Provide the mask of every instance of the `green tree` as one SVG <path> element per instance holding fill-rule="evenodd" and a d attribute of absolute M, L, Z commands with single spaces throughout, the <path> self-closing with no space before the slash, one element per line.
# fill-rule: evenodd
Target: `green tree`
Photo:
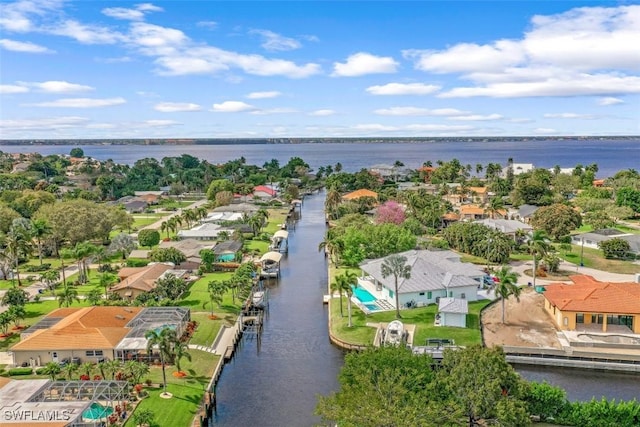
<path fill-rule="evenodd" d="M 160 238 L 160 234 L 157 230 L 149 229 L 143 229 L 138 232 L 138 241 L 140 246 L 152 248 L 154 246 L 158 245 Z"/>
<path fill-rule="evenodd" d="M 188 350 L 189 348 L 187 344 L 176 340 L 173 344 L 174 363 L 178 372 L 182 372 L 181 365 L 181 359 L 185 358 L 189 361 L 191 361 L 192 357 Z"/>
<path fill-rule="evenodd" d="M 533 269 L 532 273 L 533 281 L 533 285 L 535 288 L 536 282 L 537 271 L 538 265 L 538 261 L 545 257 L 550 250 L 550 246 L 548 242 L 548 236 L 544 230 L 534 230 L 527 241 L 527 246 L 529 254 L 531 254 L 533 258 Z"/>
<path fill-rule="evenodd" d="M 104 288 L 104 292 L 105 298 L 106 300 L 108 297 L 108 289 L 112 284 L 116 283 L 118 279 L 116 275 L 113 274 L 108 272 L 103 272 L 105 273 L 100 274 L 99 279 L 100 286 Z"/>
<path fill-rule="evenodd" d="M 396 255 L 395 254 L 387 257 L 381 264 L 381 273 L 383 278 L 390 276 L 394 276 L 394 293 L 396 309 L 396 319 L 401 319 L 400 312 L 398 289 L 398 279 L 409 279 L 411 276 L 411 266 L 406 264 L 408 259 L 404 256 Z"/>
<path fill-rule="evenodd" d="M 61 371 L 61 366 L 56 362 L 51 361 L 47 363 L 44 368 L 43 371 L 44 374 L 49 375 L 52 381 L 55 381 L 57 376 Z"/>
<path fill-rule="evenodd" d="M 75 147 L 70 150 L 70 156 L 73 157 L 80 158 L 84 157 L 84 152 L 82 148 L 78 147 Z"/>
<path fill-rule="evenodd" d="M 92 372 L 94 368 L 94 364 L 90 362 L 84 362 L 86 363 L 82 363 L 79 367 L 79 370 L 82 374 L 90 377 Z"/>
<path fill-rule="evenodd" d="M 623 206 L 630 207 L 636 213 L 640 213 L 640 188 L 623 187 L 619 189 L 616 193 L 616 204 L 619 206 Z M 640 182 L 640 179 L 637 180 Z"/>
<path fill-rule="evenodd" d="M 16 328 L 20 328 L 21 321 L 25 319 L 27 313 L 24 305 L 13 305 L 9 307 L 8 312 Z"/>
<path fill-rule="evenodd" d="M 543 230 L 556 241 L 561 237 L 567 235 L 573 230 L 581 226 L 582 219 L 579 213 L 575 211 L 572 207 L 564 204 L 552 204 L 554 205 L 540 207 L 533 215 L 531 220 L 531 224 L 534 228 Z"/>
<path fill-rule="evenodd" d="M 7 289 L 1 300 L 1 305 L 14 306 L 24 306 L 29 300 L 29 294 L 25 291 L 16 287 L 12 287 Z"/>
<path fill-rule="evenodd" d="M 444 393 L 452 399 L 455 410 L 462 411 L 469 427 L 485 425 L 500 425 L 525 426 L 531 424 L 524 399 L 527 389 L 527 385 L 507 362 L 501 347 L 485 348 L 476 345 L 457 350 L 445 349 L 444 356 L 441 366 L 437 373 L 438 383 L 443 390 L 439 393 Z"/>
<path fill-rule="evenodd" d="M 133 384 L 137 384 L 141 383 L 143 377 L 149 374 L 150 370 L 149 366 L 147 363 L 139 361 L 127 361 L 124 366 L 124 370 L 127 375 L 131 378 Z"/>
<path fill-rule="evenodd" d="M 124 233 L 120 233 L 113 238 L 109 246 L 109 252 L 114 253 L 120 252 L 122 255 L 122 259 L 125 260 L 130 253 L 137 247 L 135 240 L 128 234 Z"/>
<path fill-rule="evenodd" d="M 528 408 L 528 412 L 532 415 L 539 416 L 541 421 L 545 421 L 549 419 L 556 419 L 565 409 L 569 404 L 564 390 L 558 387 L 549 384 L 545 382 L 541 383 L 534 382 L 530 382 L 526 397 Z"/>
<path fill-rule="evenodd" d="M 69 362 L 63 367 L 62 368 L 63 375 L 67 377 L 67 380 L 71 381 L 73 376 L 78 370 L 78 365 L 75 363 Z"/>
<path fill-rule="evenodd" d="M 209 282 L 208 281 L 207 290 L 209 298 L 209 302 L 211 307 L 211 316 L 213 316 L 214 304 L 215 304 L 220 308 L 223 301 L 223 297 L 226 291 L 227 291 L 227 287 L 223 281 L 213 280 Z M 207 305 L 206 301 L 203 305 L 203 309 Z"/>
<path fill-rule="evenodd" d="M 8 334 L 9 327 L 12 323 L 12 319 L 11 314 L 7 311 L 5 311 L 0 313 L 0 331 L 5 338 Z"/>
<path fill-rule="evenodd" d="M 133 419 L 135 424 L 140 427 L 150 427 L 155 421 L 155 416 L 154 412 L 148 409 L 144 409 L 138 408 L 133 415 Z"/>
<path fill-rule="evenodd" d="M 0 203 L 0 233 L 6 233 L 10 230 L 13 220 L 21 217 L 21 215 L 13 209 Z"/>
<path fill-rule="evenodd" d="M 631 252 L 631 247 L 629 242 L 621 238 L 613 238 L 608 240 L 602 241 L 598 243 L 598 247 L 602 250 L 605 258 L 624 258 Z"/>
<path fill-rule="evenodd" d="M 116 359 L 112 359 L 105 362 L 104 363 L 104 367 L 105 373 L 109 374 L 111 379 L 113 380 L 114 379 L 116 374 L 122 367 L 122 363 L 120 360 Z"/>
<path fill-rule="evenodd" d="M 89 291 L 86 296 L 86 300 L 93 306 L 97 306 L 100 303 L 102 299 L 102 294 L 100 289 L 94 288 Z"/>
<path fill-rule="evenodd" d="M 32 221 L 31 226 L 31 233 L 32 237 L 36 239 L 40 266 L 43 262 L 43 243 L 46 238 L 52 234 L 52 229 L 49 225 L 46 220 L 42 219 L 37 219 Z"/>
<path fill-rule="evenodd" d="M 175 265 L 179 265 L 187 259 L 184 253 L 176 248 L 172 247 L 166 248 L 156 248 L 151 251 L 148 256 L 151 261 L 156 262 L 170 262 Z"/>
<path fill-rule="evenodd" d="M 591 226 L 594 230 L 598 230 L 615 226 L 615 221 L 610 217 L 607 211 L 601 210 L 596 211 L 586 212 L 584 215 L 584 223 Z"/>
<path fill-rule="evenodd" d="M 216 200 L 216 195 L 220 192 L 224 191 L 233 192 L 234 188 L 234 184 L 230 180 L 224 179 L 217 179 L 212 181 L 209 185 L 207 192 L 207 198 L 210 200 Z"/>
<path fill-rule="evenodd" d="M 70 307 L 73 303 L 75 301 L 79 303 L 80 301 L 78 295 L 78 291 L 72 287 L 67 285 L 63 287 L 63 288 L 57 295 L 58 302 L 60 307 Z"/>
<path fill-rule="evenodd" d="M 147 354 L 152 355 L 154 347 L 158 349 L 162 369 L 163 383 L 163 394 L 167 394 L 167 386 L 165 364 L 169 361 L 173 359 L 174 355 L 172 346 L 176 340 L 176 334 L 175 330 L 168 327 L 165 327 L 159 331 L 153 330 L 146 331 L 145 337 L 147 340 Z"/>
<path fill-rule="evenodd" d="M 500 280 L 495 286 L 495 295 L 500 297 L 502 310 L 502 323 L 505 324 L 505 300 L 512 296 L 514 296 L 518 302 L 522 289 L 517 284 L 517 279 L 518 275 L 507 266 L 502 266 L 494 275 Z"/>
<path fill-rule="evenodd" d="M 27 230 L 22 227 L 16 227 L 14 219 L 14 224 L 9 232 L 4 239 L 5 248 L 4 250 L 10 262 L 15 267 L 15 273 L 14 278 L 17 278 L 17 282 L 20 287 L 21 281 L 19 269 L 20 259 L 27 256 L 30 252 L 31 248 L 31 237 L 28 230 Z"/>

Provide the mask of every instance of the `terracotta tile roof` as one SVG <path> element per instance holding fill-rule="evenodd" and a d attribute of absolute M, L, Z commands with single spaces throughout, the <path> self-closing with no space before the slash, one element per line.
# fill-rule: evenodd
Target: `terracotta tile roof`
<path fill-rule="evenodd" d="M 474 205 L 464 205 L 460 207 L 460 213 L 461 215 L 470 214 L 479 215 L 483 215 L 485 212 L 484 208 Z"/>
<path fill-rule="evenodd" d="M 486 194 L 488 190 L 487 187 L 468 187 L 469 192 L 474 192 L 479 195 L 482 194 Z"/>
<path fill-rule="evenodd" d="M 126 268 L 121 270 L 118 274 L 122 281 L 109 289 L 112 291 L 123 289 L 136 289 L 144 291 L 149 291 L 155 288 L 155 281 L 165 272 L 173 268 L 173 266 L 161 263 L 157 264 L 153 264 L 145 267 L 135 268 L 138 271 L 130 271 L 135 269 L 133 268 Z"/>
<path fill-rule="evenodd" d="M 453 212 L 448 212 L 442 216 L 443 219 L 448 220 L 459 220 L 460 218 L 461 217 L 457 214 Z"/>
<path fill-rule="evenodd" d="M 11 351 L 42 350 L 108 349 L 115 347 L 130 330 L 124 326 L 129 322 L 143 309 L 139 307 L 106 307 L 91 307 L 56 310 L 46 317 L 59 317 L 62 311 L 74 310 L 61 321 L 47 329 L 37 330 L 12 347 Z"/>
<path fill-rule="evenodd" d="M 272 188 L 265 186 L 261 186 L 263 185 L 254 187 L 253 192 L 262 192 L 267 194 L 271 196 L 275 196 L 277 193 L 277 191 Z"/>
<path fill-rule="evenodd" d="M 349 193 L 348 193 L 342 196 L 342 199 L 347 200 L 353 200 L 365 197 L 371 197 L 377 199 L 379 195 L 375 192 L 367 189 L 360 189 Z"/>
<path fill-rule="evenodd" d="M 621 283 L 609 282 L 601 282 L 588 275 L 569 276 L 573 284 L 556 283 L 545 286 L 544 296 L 549 302 L 563 311 L 616 314 L 640 314 L 640 284 L 632 282 Z"/>

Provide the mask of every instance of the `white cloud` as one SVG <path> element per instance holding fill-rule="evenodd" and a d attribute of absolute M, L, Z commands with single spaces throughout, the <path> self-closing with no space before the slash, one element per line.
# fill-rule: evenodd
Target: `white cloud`
<path fill-rule="evenodd" d="M 50 11 L 56 11 L 61 8 L 63 4 L 62 0 L 33 1 L 31 0 L 19 0 L 8 4 L 6 2 L 0 3 L 0 27 L 8 31 L 24 33 L 34 30 L 37 26 L 32 21 L 31 17 L 38 17 L 44 15 Z"/>
<path fill-rule="evenodd" d="M 29 92 L 29 88 L 24 86 L 18 85 L 0 85 L 0 94 L 7 94 L 24 93 Z"/>
<path fill-rule="evenodd" d="M 210 29 L 214 29 L 217 28 L 218 24 L 217 22 L 213 21 L 200 21 L 195 24 L 199 27 L 201 27 Z"/>
<path fill-rule="evenodd" d="M 475 115 L 465 115 L 459 116 L 449 117 L 450 120 L 467 121 L 486 121 L 501 120 L 505 117 L 499 114 L 495 114 L 483 115 L 473 114 Z"/>
<path fill-rule="evenodd" d="M 49 117 L 30 119 L 16 119 L 0 120 L 0 128 L 4 131 L 22 131 L 26 130 L 31 131 L 48 131 L 76 127 L 84 125 L 88 122 L 88 118 L 73 116 L 66 117 Z"/>
<path fill-rule="evenodd" d="M 49 107 L 72 108 L 92 108 L 113 106 L 126 103 L 126 99 L 119 97 L 115 98 L 107 98 L 103 99 L 89 98 L 70 98 L 60 99 L 53 101 L 32 104 L 28 104 L 37 107 Z"/>
<path fill-rule="evenodd" d="M 461 43 L 442 50 L 403 50 L 404 57 L 414 60 L 416 69 L 438 73 L 461 73 L 460 77 L 473 83 L 470 87 L 457 87 L 438 95 L 443 98 L 482 96 L 504 98 L 510 97 L 616 95 L 640 92 L 639 76 L 631 74 L 625 74 L 624 70 L 634 72 L 640 70 L 640 50 L 635 46 L 640 38 L 640 5 L 613 7 L 579 7 L 560 14 L 544 16 L 534 16 L 531 21 L 531 29 L 523 33 L 520 39 L 500 40 L 485 44 Z"/>
<path fill-rule="evenodd" d="M 624 102 L 623 100 L 618 98 L 612 97 L 603 97 L 605 98 L 600 98 L 597 103 L 601 106 L 608 106 L 612 105 L 623 104 Z"/>
<path fill-rule="evenodd" d="M 19 84 L 35 88 L 39 92 L 59 94 L 64 93 L 73 93 L 93 91 L 95 89 L 90 86 L 66 82 L 67 81 L 46 81 L 44 82 L 18 82 Z"/>
<path fill-rule="evenodd" d="M 175 48 L 180 47 L 187 43 L 189 39 L 183 32 L 179 30 L 141 22 L 136 22 L 131 25 L 130 38 L 131 42 L 143 48 L 150 48 L 149 53 L 154 54 L 172 54 L 176 52 Z"/>
<path fill-rule="evenodd" d="M 311 112 L 307 115 L 312 116 L 316 116 L 320 117 L 329 116 L 336 114 L 336 111 L 329 109 L 320 109 Z"/>
<path fill-rule="evenodd" d="M 377 56 L 364 52 L 359 52 L 348 57 L 345 63 L 335 62 L 332 76 L 349 77 L 360 76 L 370 74 L 391 73 L 395 73 L 399 64 L 391 57 L 383 57 Z"/>
<path fill-rule="evenodd" d="M 121 56 L 123 57 L 102 58 L 95 58 L 95 61 L 101 63 L 109 64 L 116 63 L 125 63 L 132 62 L 132 58 L 128 56 Z"/>
<path fill-rule="evenodd" d="M 155 128 L 163 128 L 177 126 L 182 125 L 182 123 L 172 120 L 147 120 L 140 123 L 141 128 L 142 127 Z"/>
<path fill-rule="evenodd" d="M 373 110 L 376 115 L 397 116 L 456 116 L 469 114 L 469 112 L 450 108 L 434 109 L 430 109 L 415 107 L 389 107 L 391 108 Z"/>
<path fill-rule="evenodd" d="M 251 111 L 250 114 L 259 115 L 284 114 L 298 113 L 299 111 L 295 109 L 289 108 L 274 108 L 272 109 L 263 109 Z"/>
<path fill-rule="evenodd" d="M 526 97 L 604 95 L 630 93 L 640 93 L 640 77 L 630 76 L 622 76 L 615 74 L 575 74 L 548 78 L 537 81 L 494 83 L 479 87 L 458 87 L 436 96 L 443 98 L 450 98 L 483 96 L 499 98 Z"/>
<path fill-rule="evenodd" d="M 10 51 L 29 53 L 54 53 L 55 51 L 49 49 L 49 48 L 42 46 L 29 42 L 23 42 L 7 39 L 0 39 L 0 47 Z"/>
<path fill-rule="evenodd" d="M 550 128 L 536 128 L 535 130 L 534 128 L 534 133 L 539 134 L 558 134 L 558 132 L 556 129 Z"/>
<path fill-rule="evenodd" d="M 597 116 L 592 114 L 587 114 L 567 113 L 547 113 L 542 116 L 545 118 L 549 118 L 572 119 L 593 119 L 597 118 Z"/>
<path fill-rule="evenodd" d="M 246 98 L 251 99 L 261 99 L 274 98 L 278 97 L 282 95 L 281 92 L 277 91 L 262 91 L 260 92 L 253 92 L 246 95 Z"/>
<path fill-rule="evenodd" d="M 286 51 L 298 49 L 302 46 L 300 42 L 294 39 L 286 37 L 268 30 L 258 29 L 249 30 L 249 33 L 259 35 L 263 41 L 261 45 L 263 48 L 269 51 Z"/>
<path fill-rule="evenodd" d="M 407 130 L 417 131 L 438 132 L 453 132 L 468 131 L 474 129 L 473 127 L 465 125 L 451 125 L 429 124 L 414 124 L 406 126 Z"/>
<path fill-rule="evenodd" d="M 144 13 L 140 10 L 124 8 L 120 7 L 102 8 L 102 13 L 107 16 L 117 19 L 137 21 L 144 19 Z"/>
<path fill-rule="evenodd" d="M 154 105 L 154 110 L 161 112 L 171 113 L 176 112 L 192 112 L 201 110 L 201 106 L 197 104 L 193 103 L 182 103 L 168 102 L 165 102 Z"/>
<path fill-rule="evenodd" d="M 435 85 L 428 85 L 421 83 L 411 83 L 407 84 L 399 83 L 391 83 L 384 85 L 377 85 L 368 87 L 365 91 L 373 95 L 426 95 L 434 93 L 441 89 L 441 86 Z"/>
<path fill-rule="evenodd" d="M 226 101 L 219 104 L 213 104 L 213 112 L 230 112 L 232 113 L 237 112 L 242 112 L 256 110 L 256 107 L 246 103 L 239 101 Z"/>
<path fill-rule="evenodd" d="M 136 9 L 141 11 L 148 12 L 161 12 L 165 10 L 161 7 L 157 6 L 150 3 L 142 3 L 136 5 Z"/>
<path fill-rule="evenodd" d="M 364 131 L 395 131 L 399 130 L 397 127 L 389 126 L 374 123 L 372 124 L 360 124 L 353 126 L 354 129 Z"/>
<path fill-rule="evenodd" d="M 50 34 L 69 37 L 83 44 L 114 44 L 118 42 L 126 41 L 126 37 L 122 34 L 108 28 L 95 25 L 86 25 L 74 20 L 66 20 L 66 21 L 46 29 L 44 31 Z"/>

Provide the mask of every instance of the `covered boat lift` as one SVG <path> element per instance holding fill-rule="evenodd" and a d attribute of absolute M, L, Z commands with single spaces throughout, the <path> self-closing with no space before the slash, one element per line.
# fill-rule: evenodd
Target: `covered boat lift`
<path fill-rule="evenodd" d="M 285 230 L 279 230 L 274 234 L 272 238 L 272 242 L 269 248 L 270 250 L 275 251 L 282 253 L 288 253 L 288 239 L 289 233 Z"/>
<path fill-rule="evenodd" d="M 280 252 L 271 251 L 264 254 L 260 259 L 261 270 L 260 275 L 261 278 L 275 278 L 279 277 L 280 273 L 280 262 L 283 256 Z"/>

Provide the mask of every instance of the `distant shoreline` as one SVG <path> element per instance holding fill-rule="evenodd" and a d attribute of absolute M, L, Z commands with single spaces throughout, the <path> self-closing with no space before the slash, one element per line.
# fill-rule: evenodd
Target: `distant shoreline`
<path fill-rule="evenodd" d="M 323 143 L 417 143 L 444 142 L 478 142 L 501 141 L 509 142 L 532 141 L 609 141 L 640 140 L 640 135 L 629 135 L 627 136 L 506 136 L 494 137 L 490 136 L 478 137 L 380 137 L 312 138 L 160 138 L 118 139 L 6 139 L 0 140 L 0 146 L 28 146 L 103 145 L 224 145 L 269 144 L 300 144 Z"/>

